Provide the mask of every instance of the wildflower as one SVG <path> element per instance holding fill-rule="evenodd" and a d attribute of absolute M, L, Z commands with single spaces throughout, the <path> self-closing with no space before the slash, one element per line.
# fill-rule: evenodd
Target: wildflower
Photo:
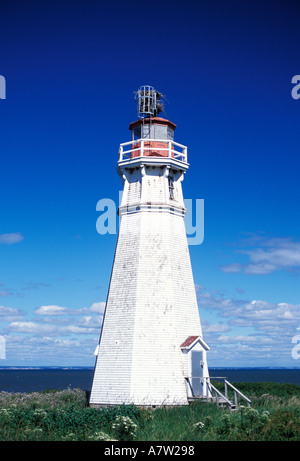
<path fill-rule="evenodd" d="M 0 415 L 5 416 L 10 416 L 11 412 L 10 410 L 6 408 L 2 408 L 1 410 L 0 408 Z"/>
<path fill-rule="evenodd" d="M 71 433 L 67 433 L 63 438 L 62 436 L 62 440 L 67 441 L 72 441 L 76 440 L 76 437 L 74 433 L 70 432 Z"/>
<path fill-rule="evenodd" d="M 270 416 L 270 415 L 269 411 L 262 411 L 264 412 L 260 415 L 259 422 L 263 427 L 269 420 Z"/>
<path fill-rule="evenodd" d="M 45 410 L 41 409 L 37 409 L 35 410 L 34 411 L 34 415 L 36 416 L 43 417 L 47 416 L 47 412 Z"/>
<path fill-rule="evenodd" d="M 245 410 L 245 415 L 244 415 L 246 418 L 251 424 L 256 420 L 258 419 L 259 415 L 258 411 L 256 409 L 252 408 L 247 408 L 246 412 Z"/>
<path fill-rule="evenodd" d="M 110 437 L 109 434 L 106 433 L 102 431 L 98 432 L 97 432 L 87 438 L 90 440 L 99 441 L 117 441 L 117 440 Z"/>
<path fill-rule="evenodd" d="M 39 428 L 29 428 L 25 429 L 25 432 L 28 433 L 42 433 L 43 431 L 43 429 Z"/>
<path fill-rule="evenodd" d="M 135 435 L 137 430 L 137 426 L 129 417 L 125 416 L 118 416 L 112 425 L 112 428 L 114 432 L 118 435 L 120 439 L 127 439 L 131 440 L 133 439 Z"/>
<path fill-rule="evenodd" d="M 234 427 L 233 421 L 232 420 L 231 415 L 227 414 L 224 414 L 221 418 L 221 425 L 218 429 L 218 432 L 221 434 L 225 434 L 229 435 L 232 430 Z"/>
<path fill-rule="evenodd" d="M 194 423 L 194 428 L 198 430 L 200 430 L 204 428 L 205 426 L 205 424 L 204 423 L 200 421 L 201 422 L 199 422 L 195 424 Z"/>

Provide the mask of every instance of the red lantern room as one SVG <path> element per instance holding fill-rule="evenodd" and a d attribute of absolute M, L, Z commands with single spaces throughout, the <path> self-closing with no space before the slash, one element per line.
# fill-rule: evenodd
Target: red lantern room
<path fill-rule="evenodd" d="M 153 117 L 151 118 L 143 118 L 130 124 L 129 128 L 132 133 L 132 140 L 139 140 L 139 143 L 132 143 L 132 149 L 131 158 L 143 156 L 173 157 L 174 157 L 174 153 L 172 147 L 169 154 L 169 147 L 170 143 L 165 140 L 174 141 L 174 133 L 176 125 L 170 121 L 160 117 Z M 141 144 L 143 141 L 143 154 L 141 154 Z"/>
<path fill-rule="evenodd" d="M 119 164 L 143 157 L 154 157 L 153 161 L 160 158 L 160 163 L 162 163 L 165 157 L 187 164 L 187 147 L 174 141 L 174 134 L 176 126 L 173 122 L 159 116 L 158 114 L 163 111 L 164 105 L 162 101 L 163 95 L 156 90 L 151 86 L 147 85 L 139 88 L 135 95 L 138 102 L 138 119 L 130 124 L 129 128 L 132 134 L 131 141 L 121 144 L 119 151 Z"/>

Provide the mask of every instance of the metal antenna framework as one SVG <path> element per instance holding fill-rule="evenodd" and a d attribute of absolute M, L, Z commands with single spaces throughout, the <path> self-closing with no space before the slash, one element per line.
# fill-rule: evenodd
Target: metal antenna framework
<path fill-rule="evenodd" d="M 164 104 L 161 100 L 164 96 L 160 93 L 153 87 L 149 85 L 144 85 L 139 88 L 135 94 L 135 98 L 137 101 L 138 109 L 137 107 L 138 116 L 140 119 L 148 117 L 154 117 L 158 115 L 164 108 Z"/>

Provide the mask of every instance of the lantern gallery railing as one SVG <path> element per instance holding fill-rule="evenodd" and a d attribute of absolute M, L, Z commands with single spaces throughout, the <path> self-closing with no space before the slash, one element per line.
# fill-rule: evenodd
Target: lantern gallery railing
<path fill-rule="evenodd" d="M 153 156 L 168 157 L 173 158 L 182 162 L 187 163 L 187 147 L 171 140 L 150 139 L 147 138 L 143 139 L 139 139 L 127 142 L 120 144 L 119 151 L 119 161 L 127 160 L 134 157 Z M 128 147 L 129 145 L 131 149 L 125 150 L 123 149 Z"/>

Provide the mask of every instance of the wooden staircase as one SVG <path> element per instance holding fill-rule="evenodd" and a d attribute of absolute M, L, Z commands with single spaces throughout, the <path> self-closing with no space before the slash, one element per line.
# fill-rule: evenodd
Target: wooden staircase
<path fill-rule="evenodd" d="M 207 395 L 203 396 L 194 395 L 188 398 L 189 401 L 197 401 L 216 402 L 217 406 L 222 407 L 227 406 L 230 411 L 234 411 L 238 409 L 238 400 L 243 398 L 246 402 L 248 407 L 252 406 L 251 405 L 251 400 L 247 397 L 228 381 L 223 377 L 214 377 L 210 378 L 199 378 L 206 380 L 207 390 L 208 390 Z M 223 380 L 224 384 L 224 394 L 216 387 L 211 383 L 211 379 Z M 228 391 L 229 387 L 233 392 L 233 398 L 234 399 L 230 400 Z"/>

